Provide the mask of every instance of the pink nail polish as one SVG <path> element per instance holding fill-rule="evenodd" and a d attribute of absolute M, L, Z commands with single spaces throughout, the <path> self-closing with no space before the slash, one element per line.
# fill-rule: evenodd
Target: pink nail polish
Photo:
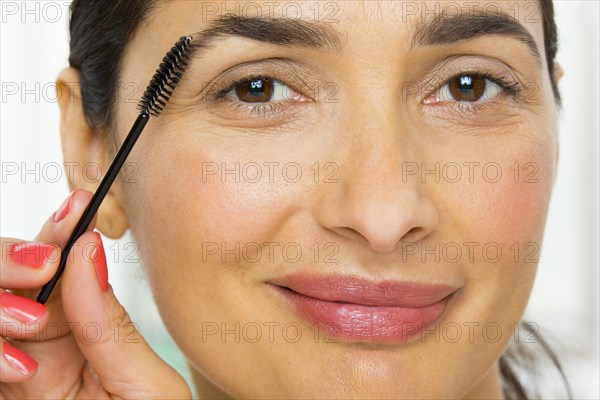
<path fill-rule="evenodd" d="M 9 248 L 8 253 L 13 261 L 19 264 L 35 268 L 41 268 L 48 259 L 54 258 L 55 251 L 57 251 L 55 246 L 49 244 L 37 242 L 25 242 L 23 243 L 13 243 Z"/>
<path fill-rule="evenodd" d="M 99 234 L 95 232 L 95 234 L 97 237 L 96 245 L 91 248 L 90 258 L 93 263 L 95 267 L 98 280 L 101 289 L 104 292 L 108 291 L 109 286 L 108 283 L 108 279 L 107 262 L 105 257 L 105 253 L 102 240 Z"/>
<path fill-rule="evenodd" d="M 55 212 L 53 215 L 53 220 L 54 222 L 58 222 L 62 220 L 69 212 L 71 207 L 71 203 L 75 193 L 79 189 L 75 190 L 74 190 Z"/>
<path fill-rule="evenodd" d="M 2 292 L 0 295 L 0 306 L 3 310 L 5 312 L 14 318 L 25 323 L 32 323 L 39 319 L 46 311 L 46 307 L 39 303 L 29 299 L 14 295 L 8 292 Z"/>
<path fill-rule="evenodd" d="M 7 342 L 3 342 L 2 347 L 4 355 L 11 365 L 17 369 L 25 375 L 29 374 L 37 369 L 38 365 L 36 361 L 25 353 L 19 349 L 11 345 Z"/>

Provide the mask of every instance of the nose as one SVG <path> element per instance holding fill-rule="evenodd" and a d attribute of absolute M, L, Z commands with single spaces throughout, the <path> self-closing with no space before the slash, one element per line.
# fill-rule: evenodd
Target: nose
<path fill-rule="evenodd" d="M 409 127 L 404 127 L 400 117 L 367 112 L 364 109 L 344 124 L 345 131 L 342 136 L 355 138 L 344 146 L 339 169 L 340 180 L 337 184 L 329 185 L 322 197 L 316 212 L 316 216 L 321 226 L 349 240 L 361 242 L 378 252 L 391 252 L 397 249 L 401 242 L 418 242 L 432 233 L 439 222 L 439 215 L 435 206 L 423 189 L 423 184 L 417 179 L 407 179 L 402 170 L 404 163 L 413 163 L 414 159 L 408 159 L 419 155 L 420 150 L 411 135 L 402 134 Z M 366 112 L 365 118 L 361 117 Z"/>

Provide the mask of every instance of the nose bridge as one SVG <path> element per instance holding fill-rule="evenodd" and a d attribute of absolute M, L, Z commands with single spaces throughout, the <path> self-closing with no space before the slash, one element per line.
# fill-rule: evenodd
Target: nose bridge
<path fill-rule="evenodd" d="M 367 241 L 372 250 L 385 252 L 394 250 L 400 241 L 417 241 L 429 234 L 438 222 L 438 215 L 429 200 L 420 194 L 419 181 L 412 179 L 403 179 L 403 165 L 417 154 L 419 150 L 411 138 L 409 121 L 404 119 L 398 103 L 389 93 L 375 98 L 366 96 L 361 102 L 347 107 L 344 122 L 338 125 L 339 135 L 344 138 L 344 146 L 341 184 L 334 189 L 337 193 L 327 198 L 321 208 L 320 218 L 322 225 L 349 239 L 360 238 Z"/>
<path fill-rule="evenodd" d="M 364 80 L 361 85 L 353 88 L 350 94 L 352 100 L 346 110 L 346 114 L 341 127 L 343 131 L 341 135 L 346 138 L 351 155 L 348 161 L 348 180 L 355 185 L 362 185 L 361 179 L 375 191 L 381 191 L 385 197 L 392 196 L 394 192 L 410 190 L 413 180 L 402 183 L 402 164 L 412 160 L 416 151 L 410 132 L 409 121 L 402 109 L 400 100 L 390 88 L 382 88 L 371 90 L 370 94 L 359 97 L 356 93 L 370 93 L 368 88 L 374 84 Z M 412 190 L 416 189 L 413 185 Z"/>
<path fill-rule="evenodd" d="M 355 209 L 357 219 L 355 223 L 363 224 L 362 229 L 376 235 L 387 234 L 392 241 L 398 240 L 408 224 L 412 226 L 419 195 L 416 180 L 402 180 L 402 166 L 413 153 L 411 140 L 405 129 L 399 112 L 386 112 L 381 109 L 375 111 L 355 114 L 352 137 L 356 139 L 353 143 L 357 148 L 355 161 L 349 160 L 352 166 L 346 179 L 347 205 Z M 376 223 L 377 218 L 381 220 L 381 224 Z M 359 222 L 362 213 L 364 220 Z"/>
<path fill-rule="evenodd" d="M 397 190 L 407 190 L 412 183 L 408 182 L 401 187 L 401 164 L 411 153 L 409 139 L 405 137 L 399 131 L 401 123 L 398 117 L 376 112 L 362 112 L 355 113 L 347 132 L 352 138 L 350 147 L 352 154 L 347 162 L 348 166 L 346 180 L 350 188 L 367 185 L 372 193 L 379 191 L 383 197 L 392 197 Z"/>

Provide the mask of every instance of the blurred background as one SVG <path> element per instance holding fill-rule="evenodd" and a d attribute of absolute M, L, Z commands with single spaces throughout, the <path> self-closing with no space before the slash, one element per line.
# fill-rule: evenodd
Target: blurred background
<path fill-rule="evenodd" d="M 565 71 L 560 87 L 565 105 L 560 116 L 560 159 L 558 176 L 550 209 L 538 275 L 524 319 L 538 325 L 559 356 L 577 399 L 599 399 L 599 206 L 599 1 L 565 0 L 555 2 L 560 41 L 558 59 Z M 2 236 L 31 239 L 69 193 L 62 165 L 62 156 L 59 135 L 59 115 L 55 92 L 54 81 L 59 71 L 68 65 L 68 1 L 1 2 L 0 57 L 1 106 L 0 111 L 0 159 L 2 167 L 2 179 L 0 189 L 0 230 Z M 143 334 L 159 354 L 189 379 L 185 360 L 167 334 L 157 313 L 141 269 L 137 263 L 124 261 L 137 259 L 131 238 L 127 235 L 117 242 L 104 238 L 108 258 L 110 281 L 118 296 Z M 545 380 L 546 398 L 561 398 L 561 387 L 555 378 Z"/>

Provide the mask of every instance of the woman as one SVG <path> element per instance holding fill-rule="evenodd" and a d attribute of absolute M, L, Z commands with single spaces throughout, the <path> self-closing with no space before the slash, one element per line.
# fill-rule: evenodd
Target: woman
<path fill-rule="evenodd" d="M 102 239 L 93 229 L 117 239 L 129 228 L 136 239 L 150 285 L 166 327 L 188 360 L 200 398 L 500 398 L 525 395 L 507 366 L 503 354 L 518 327 L 533 284 L 558 155 L 556 114 L 561 69 L 555 63 L 556 33 L 551 2 L 321 2 L 239 3 L 132 1 L 73 2 L 70 67 L 60 72 L 58 82 L 64 160 L 82 166 L 97 162 L 105 170 L 136 115 L 136 103 L 167 49 L 182 35 L 200 32 L 208 47 L 193 58 L 164 113 L 149 124 L 129 158 L 135 177 L 124 176 L 111 189 L 89 231 L 78 240 L 60 284 L 45 307 L 31 300 L 56 269 L 60 251 L 96 187 L 81 170 L 73 173 L 71 196 L 54 212 L 33 242 L 2 238 L 2 393 L 5 397 L 186 398 L 191 394 L 183 379 L 154 353 L 133 326 L 109 287 Z"/>

